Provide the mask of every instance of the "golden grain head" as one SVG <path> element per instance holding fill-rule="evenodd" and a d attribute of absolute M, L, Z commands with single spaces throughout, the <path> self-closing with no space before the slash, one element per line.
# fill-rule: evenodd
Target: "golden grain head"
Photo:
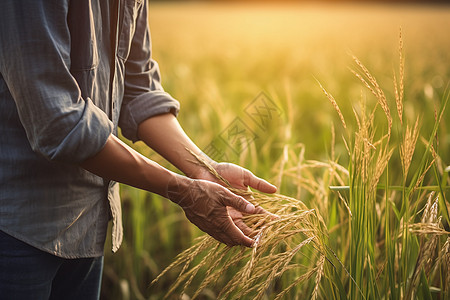
<path fill-rule="evenodd" d="M 326 90 L 319 81 L 317 81 L 320 87 L 324 93 L 326 97 L 327 97 L 338 114 L 344 128 L 347 128 L 347 126 L 343 115 L 339 107 L 339 106 L 333 96 L 329 93 Z"/>

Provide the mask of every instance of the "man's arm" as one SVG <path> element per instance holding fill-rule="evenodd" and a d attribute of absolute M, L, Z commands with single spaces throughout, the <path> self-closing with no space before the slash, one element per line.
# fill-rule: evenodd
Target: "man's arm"
<path fill-rule="evenodd" d="M 230 245 L 243 244 L 249 246 L 253 241 L 241 232 L 249 233 L 248 229 L 231 216 L 242 215 L 243 212 L 250 213 L 260 213 L 265 212 L 260 208 L 256 208 L 242 198 L 235 195 L 212 181 L 214 178 L 203 168 L 192 162 L 193 158 L 186 149 L 187 148 L 197 154 L 202 153 L 182 130 L 175 117 L 179 108 L 179 103 L 163 90 L 158 65 L 151 57 L 151 43 L 148 25 L 147 4 L 145 0 L 139 13 L 129 55 L 125 64 L 125 87 L 120 119 L 120 126 L 124 136 L 134 141 L 141 139 L 190 177 L 201 180 L 191 180 L 188 188 L 185 188 L 186 177 L 181 177 L 182 185 L 169 180 L 169 187 L 168 198 L 177 203 L 183 208 L 189 220 L 200 228 L 219 240 Z M 251 186 L 266 192 L 274 192 L 275 188 L 266 182 L 257 178 L 250 172 L 235 165 L 226 165 L 226 173 L 230 175 L 227 179 L 233 182 L 235 187 L 243 188 Z M 234 207 L 233 213 L 228 212 Z"/>
<path fill-rule="evenodd" d="M 243 198 L 232 193 L 220 185 L 210 181 L 192 179 L 173 173 L 141 155 L 112 135 L 108 139 L 104 148 L 97 154 L 83 162 L 81 166 L 97 175 L 156 193 L 170 199 L 181 206 L 189 220 L 201 229 L 218 240 L 228 245 L 244 245 L 248 247 L 252 246 L 253 240 L 242 233 L 229 216 L 226 207 L 232 207 L 243 213 L 256 213 L 256 209 L 253 205 Z"/>
<path fill-rule="evenodd" d="M 205 168 L 196 163 L 195 159 L 187 149 L 199 156 L 207 160 L 215 170 L 235 188 L 244 190 L 251 187 L 263 192 L 272 193 L 276 192 L 276 187 L 264 180 L 255 176 L 249 171 L 237 165 L 228 163 L 217 163 L 206 156 L 191 140 L 185 133 L 175 117 L 171 114 L 163 114 L 147 119 L 139 125 L 138 132 L 138 137 L 188 176 L 193 178 L 217 182 L 219 181 Z M 233 227 L 237 227 L 248 236 L 252 236 L 256 233 L 248 227 L 242 220 L 244 211 L 233 206 L 228 206 L 226 213 L 227 217 L 233 221 Z M 269 214 L 265 210 L 257 206 L 253 213 L 264 214 Z"/>
<path fill-rule="evenodd" d="M 85 169 L 99 176 L 107 179 L 116 181 L 142 189 L 156 193 L 164 197 L 168 198 L 168 183 L 172 181 L 178 175 L 164 168 L 155 162 L 145 157 L 128 146 L 121 141 L 114 135 L 110 135 L 103 149 L 95 155 L 89 158 L 79 165 Z M 182 179 L 178 179 L 179 183 L 183 183 Z"/>
<path fill-rule="evenodd" d="M 156 151 L 189 177 L 204 179 L 209 178 L 205 172 L 206 170 L 197 164 L 190 153 L 185 149 L 188 149 L 197 155 L 207 159 L 234 187 L 244 189 L 249 186 L 265 193 L 275 193 L 276 187 L 264 180 L 255 176 L 249 171 L 232 164 L 219 164 L 207 157 L 192 141 L 186 134 L 180 125 L 176 117 L 169 113 L 155 116 L 144 121 L 138 126 L 138 137 L 146 143 L 150 147 Z"/>

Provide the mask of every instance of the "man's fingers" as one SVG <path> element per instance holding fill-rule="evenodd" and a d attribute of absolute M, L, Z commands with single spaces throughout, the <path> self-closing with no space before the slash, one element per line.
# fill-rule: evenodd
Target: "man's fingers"
<path fill-rule="evenodd" d="M 277 191 L 277 187 L 271 184 L 265 180 L 255 176 L 251 171 L 245 170 L 244 175 L 244 184 L 264 193 L 274 193 Z"/>
<path fill-rule="evenodd" d="M 239 229 L 247 236 L 252 238 L 256 235 L 256 231 L 253 230 L 245 224 L 242 220 L 243 219 L 237 219 L 239 220 L 235 220 L 234 222 Z"/>
<path fill-rule="evenodd" d="M 224 205 L 226 206 L 230 206 L 241 212 L 251 214 L 255 213 L 256 209 L 254 205 L 240 196 L 238 196 L 227 190 L 226 196 L 225 194 L 222 199 Z"/>
<path fill-rule="evenodd" d="M 244 198 L 233 193 L 227 190 L 227 194 L 222 197 L 223 204 L 226 206 L 232 207 L 238 211 L 242 213 L 251 214 L 258 214 L 269 215 L 273 219 L 277 218 L 278 216 L 267 211 L 263 208 L 260 206 L 256 206 L 254 205 Z"/>
<path fill-rule="evenodd" d="M 251 247 L 253 245 L 254 241 L 243 233 L 234 223 L 230 216 L 226 216 L 223 220 L 216 228 L 204 228 L 207 230 L 204 230 L 217 240 L 228 245 L 228 246 L 243 245 L 247 247 Z"/>
<path fill-rule="evenodd" d="M 232 240 L 233 244 L 233 245 L 230 246 L 237 245 L 243 245 L 247 247 L 252 247 L 254 241 L 243 233 L 235 224 L 231 218 L 232 217 L 228 217 L 228 220 L 223 229 L 225 234 L 226 235 Z"/>
<path fill-rule="evenodd" d="M 243 220 L 243 216 L 241 212 L 227 206 L 227 210 L 229 215 L 235 224 L 245 235 L 250 237 L 253 238 L 256 234 L 256 232 L 249 227 Z M 256 212 L 254 213 L 259 213 L 258 207 L 256 207 Z"/>
<path fill-rule="evenodd" d="M 269 214 L 267 211 L 260 206 L 256 206 L 255 213 L 256 214 Z"/>
<path fill-rule="evenodd" d="M 273 220 L 279 218 L 279 216 L 270 212 L 269 212 L 260 206 L 256 206 L 255 212 L 253 213 L 258 214 L 262 214 L 270 216 L 271 219 Z"/>

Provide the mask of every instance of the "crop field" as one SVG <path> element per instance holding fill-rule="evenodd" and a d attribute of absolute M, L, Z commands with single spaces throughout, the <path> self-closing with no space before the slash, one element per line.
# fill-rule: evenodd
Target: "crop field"
<path fill-rule="evenodd" d="M 280 217 L 275 220 L 266 220 L 263 225 L 253 216 L 246 221 L 258 231 L 258 245 L 254 249 L 228 248 L 207 237 L 187 221 L 181 209 L 165 198 L 122 185 L 124 240 L 122 248 L 114 255 L 106 247 L 102 299 L 162 299 L 168 292 L 167 299 L 218 299 L 450 299 L 450 229 L 449 225 L 450 195 L 450 103 L 444 108 L 450 90 L 450 6 L 325 4 L 214 4 L 191 2 L 150 2 L 150 27 L 152 32 L 153 56 L 159 63 L 164 88 L 181 102 L 181 110 L 178 119 L 185 130 L 201 149 L 213 159 L 237 163 L 278 186 L 278 195 L 270 196 L 254 193 L 254 201 Z M 131 145 L 158 163 L 173 169 L 169 164 L 139 142 Z"/>

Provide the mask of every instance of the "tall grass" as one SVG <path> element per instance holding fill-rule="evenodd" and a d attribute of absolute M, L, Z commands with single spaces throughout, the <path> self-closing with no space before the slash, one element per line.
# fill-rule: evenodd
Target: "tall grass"
<path fill-rule="evenodd" d="M 403 119 L 404 67 L 402 38 L 400 34 L 398 81 L 394 80 L 395 98 L 391 104 L 376 79 L 357 57 L 353 57 L 356 69 L 351 71 L 375 99 L 372 106 L 364 93 L 354 110 L 355 130 L 348 128 L 335 98 L 320 85 L 326 96 L 335 108 L 346 131 L 344 142 L 347 148 L 348 166 L 337 165 L 334 156 L 328 162 L 310 161 L 296 161 L 295 156 L 289 159 L 289 148 L 280 162 L 281 174 L 292 178 L 300 186 L 308 189 L 317 208 L 308 208 L 302 201 L 280 195 L 265 195 L 250 191 L 231 190 L 246 197 L 280 217 L 275 219 L 265 216 L 248 216 L 245 220 L 250 227 L 259 232 L 252 250 L 224 246 L 207 236 L 198 239 L 193 246 L 179 255 L 172 264 L 152 282 L 157 282 L 169 270 L 180 267 L 179 275 L 165 296 L 171 295 L 181 285 L 181 294 L 196 298 L 207 288 L 213 286 L 219 299 L 290 299 L 294 298 L 361 299 L 416 299 L 447 298 L 449 294 L 447 257 L 450 234 L 448 230 L 448 180 L 436 150 L 437 134 L 449 97 L 448 91 L 435 115 L 435 123 L 431 132 L 422 133 L 422 142 L 418 144 L 420 113 L 413 120 Z M 320 178 L 307 171 L 316 168 L 325 168 Z M 227 283 L 221 280 L 229 269 L 234 270 Z M 391 161 L 395 151 L 400 159 L 400 164 Z M 396 119 L 391 114 L 391 106 L 396 108 Z M 335 195 L 328 195 L 331 189 Z"/>

